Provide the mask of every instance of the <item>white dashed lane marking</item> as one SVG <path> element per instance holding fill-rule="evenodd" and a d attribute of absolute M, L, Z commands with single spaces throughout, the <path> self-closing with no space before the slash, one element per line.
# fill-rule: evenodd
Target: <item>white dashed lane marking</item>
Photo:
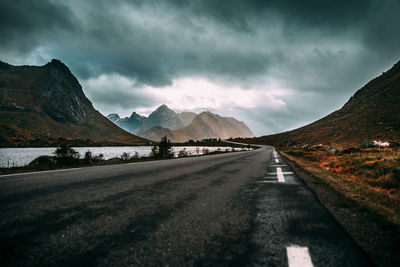
<path fill-rule="evenodd" d="M 285 180 L 284 175 L 283 176 L 282 169 L 279 167 L 277 167 L 277 174 L 278 182 L 283 182 L 284 184 Z"/>
<path fill-rule="evenodd" d="M 290 175 L 295 173 L 289 171 L 287 172 L 282 172 L 284 171 L 280 172 L 284 175 Z M 270 172 L 272 173 L 268 173 L 267 175 L 278 175 L 278 172 Z"/>
<path fill-rule="evenodd" d="M 47 173 L 58 172 L 73 171 L 83 169 L 81 168 L 71 168 L 67 169 L 51 170 L 46 171 L 28 172 L 22 173 L 8 174 L 4 175 L 0 175 L 0 178 L 12 176 L 19 176 L 35 174 L 40 174 Z M 1 182 L 8 181 L 6 180 L 2 180 L 4 181 L 0 181 Z"/>
<path fill-rule="evenodd" d="M 269 167 L 287 167 L 287 165 L 281 164 L 278 164 L 274 165 L 269 165 Z"/>
<path fill-rule="evenodd" d="M 275 163 L 279 163 L 279 161 L 276 157 L 275 162 Z"/>
<path fill-rule="evenodd" d="M 287 251 L 288 263 L 289 267 L 313 267 L 312 261 L 307 247 L 291 246 L 287 247 Z"/>

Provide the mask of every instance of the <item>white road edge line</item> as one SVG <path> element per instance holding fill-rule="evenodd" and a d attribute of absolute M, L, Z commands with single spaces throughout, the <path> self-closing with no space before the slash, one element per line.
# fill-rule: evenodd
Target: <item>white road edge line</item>
<path fill-rule="evenodd" d="M 58 172 L 69 171 L 83 169 L 80 167 L 76 168 L 72 168 L 64 169 L 53 170 L 41 171 L 32 172 L 18 173 L 10 174 L 0 175 L 0 178 L 14 176 L 20 176 L 25 175 L 38 174 L 47 173 Z"/>
<path fill-rule="evenodd" d="M 287 251 L 288 263 L 289 267 L 313 267 L 313 264 L 307 247 L 294 246 L 286 247 Z"/>
<path fill-rule="evenodd" d="M 277 174 L 278 182 L 282 182 L 284 183 L 285 181 L 284 176 L 282 172 L 282 169 L 279 167 L 277 167 Z"/>

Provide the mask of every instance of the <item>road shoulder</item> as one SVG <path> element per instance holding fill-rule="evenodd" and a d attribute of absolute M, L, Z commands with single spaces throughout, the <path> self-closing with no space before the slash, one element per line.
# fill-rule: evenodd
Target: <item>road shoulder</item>
<path fill-rule="evenodd" d="M 383 226 L 376 222 L 376 218 L 361 207 L 345 199 L 342 194 L 331 187 L 321 179 L 303 169 L 295 162 L 291 160 L 283 153 L 281 153 L 287 163 L 307 187 L 314 193 L 316 197 L 328 210 L 350 235 L 362 248 L 370 257 L 377 266 L 396 266 L 400 260 L 400 249 L 398 248 L 400 233 L 399 229 L 387 226 Z"/>

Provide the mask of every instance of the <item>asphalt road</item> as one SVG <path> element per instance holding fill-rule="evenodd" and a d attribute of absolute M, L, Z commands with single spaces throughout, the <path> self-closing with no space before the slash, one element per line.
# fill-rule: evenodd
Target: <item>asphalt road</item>
<path fill-rule="evenodd" d="M 264 147 L 258 150 L 200 157 L 94 167 L 18 175 L 0 176 L 0 249 L 1 265 L 20 266 L 220 266 L 289 266 L 311 266 L 367 266 L 371 263 L 360 249 L 307 188 L 303 185 L 271 147 Z"/>

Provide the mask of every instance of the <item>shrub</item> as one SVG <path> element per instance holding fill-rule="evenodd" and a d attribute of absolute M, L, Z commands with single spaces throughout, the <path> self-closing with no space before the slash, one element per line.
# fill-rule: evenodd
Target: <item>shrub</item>
<path fill-rule="evenodd" d="M 164 136 L 159 143 L 159 144 L 152 147 L 152 150 L 150 154 L 150 157 L 157 158 L 173 158 L 174 154 L 172 150 L 172 145 L 170 141 L 170 140 L 167 139 L 167 136 Z"/>
<path fill-rule="evenodd" d="M 64 144 L 59 147 L 59 149 L 58 147 L 54 153 L 58 158 L 70 158 L 79 159 L 80 157 L 80 153 L 75 150 L 67 145 Z"/>
<path fill-rule="evenodd" d="M 121 156 L 121 159 L 125 161 L 130 159 L 130 154 L 126 152 L 123 152 Z"/>
<path fill-rule="evenodd" d="M 156 145 L 151 148 L 151 152 L 150 152 L 149 156 L 153 158 L 157 158 L 159 154 L 159 149 L 157 145 Z"/>
<path fill-rule="evenodd" d="M 179 157 L 187 157 L 189 155 L 185 148 L 184 149 L 179 151 L 178 156 Z"/>
<path fill-rule="evenodd" d="M 84 159 L 85 163 L 93 164 L 91 163 L 93 163 L 93 159 L 92 152 L 89 150 L 85 152 Z"/>
<path fill-rule="evenodd" d="M 343 155 L 348 154 L 357 153 L 361 151 L 359 148 L 351 147 L 348 148 L 343 150 L 339 152 L 339 155 Z"/>
<path fill-rule="evenodd" d="M 80 153 L 75 150 L 67 145 L 63 144 L 59 148 L 58 147 L 54 153 L 56 157 L 57 161 L 57 163 L 64 164 L 74 164 L 78 162 L 80 157 Z"/>
<path fill-rule="evenodd" d="M 93 157 L 95 160 L 100 161 L 104 160 L 104 155 L 100 153 L 100 154 L 97 155 Z"/>
<path fill-rule="evenodd" d="M 53 157 L 47 156 L 40 156 L 36 158 L 27 165 L 30 167 L 45 167 L 52 166 L 56 164 L 56 162 Z"/>

